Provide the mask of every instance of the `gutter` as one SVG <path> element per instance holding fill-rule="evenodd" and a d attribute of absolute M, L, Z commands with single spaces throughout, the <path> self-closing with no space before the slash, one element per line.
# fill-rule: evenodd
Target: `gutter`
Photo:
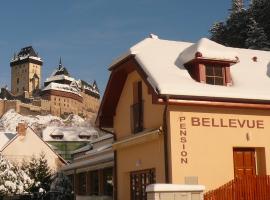
<path fill-rule="evenodd" d="M 165 183 L 169 183 L 169 169 L 168 152 L 168 134 L 167 119 L 168 103 L 168 97 L 166 97 L 165 106 L 163 114 L 163 126 L 164 142 L 164 155 L 165 171 Z"/>
<path fill-rule="evenodd" d="M 158 98 L 156 103 L 159 104 L 182 105 L 180 106 L 201 106 L 212 107 L 229 108 L 233 108 L 252 109 L 265 109 L 269 110 L 270 108 L 270 102 L 259 102 L 261 101 L 253 102 L 233 102 L 232 100 L 230 101 L 220 101 L 213 99 L 212 100 L 206 99 L 205 100 L 201 99 L 180 99 L 172 98 L 165 100 L 163 99 L 165 98 Z"/>

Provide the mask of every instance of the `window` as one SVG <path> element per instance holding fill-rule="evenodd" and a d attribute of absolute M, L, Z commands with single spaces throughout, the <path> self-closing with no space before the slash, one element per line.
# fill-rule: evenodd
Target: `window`
<path fill-rule="evenodd" d="M 137 133 L 142 131 L 143 129 L 143 108 L 142 91 L 142 82 L 140 81 L 133 83 L 133 104 L 131 107 L 131 111 L 132 117 L 131 115 L 132 121 L 132 128 L 134 133 Z"/>
<path fill-rule="evenodd" d="M 67 176 L 72 186 L 72 190 L 74 190 L 74 175 L 72 174 Z"/>
<path fill-rule="evenodd" d="M 19 84 L 19 78 L 17 78 L 17 84 Z"/>
<path fill-rule="evenodd" d="M 228 86 L 232 85 L 232 79 L 230 73 L 230 69 L 231 63 L 224 63 L 216 61 L 197 61 L 197 62 L 185 64 L 185 67 L 192 78 L 196 81 L 213 85 L 221 85 Z"/>
<path fill-rule="evenodd" d="M 205 69 L 206 83 L 214 85 L 225 85 L 225 77 L 224 68 L 220 66 L 209 65 L 205 65 Z"/>
<path fill-rule="evenodd" d="M 112 196 L 113 194 L 113 169 L 111 168 L 107 168 L 103 170 L 103 181 L 104 195 L 108 196 Z"/>
<path fill-rule="evenodd" d="M 97 169 L 96 171 L 91 171 L 90 174 L 90 178 L 91 192 L 90 190 L 91 195 L 99 195 L 99 177 Z"/>
<path fill-rule="evenodd" d="M 130 173 L 130 182 L 131 196 L 131 200 L 147 200 L 146 187 L 147 185 L 155 183 L 155 169 L 146 169 L 148 170 L 139 171 L 135 171 Z"/>
<path fill-rule="evenodd" d="M 79 173 L 77 176 L 78 184 L 79 188 L 78 186 L 78 194 L 81 195 L 86 195 L 86 173 Z"/>

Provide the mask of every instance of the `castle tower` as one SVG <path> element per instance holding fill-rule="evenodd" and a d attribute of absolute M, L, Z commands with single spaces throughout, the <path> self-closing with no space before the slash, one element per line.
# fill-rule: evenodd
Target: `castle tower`
<path fill-rule="evenodd" d="M 20 95 L 24 93 L 25 91 L 28 92 L 29 96 L 32 96 L 34 92 L 39 90 L 40 89 L 41 79 L 41 67 L 43 63 L 42 59 L 41 59 L 32 47 L 33 46 L 29 46 L 21 49 L 19 53 L 12 58 L 10 63 L 11 69 L 11 90 L 12 94 L 16 95 Z"/>

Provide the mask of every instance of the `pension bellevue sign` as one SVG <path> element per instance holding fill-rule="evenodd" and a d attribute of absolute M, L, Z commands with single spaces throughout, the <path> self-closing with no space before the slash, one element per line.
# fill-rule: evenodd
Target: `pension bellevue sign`
<path fill-rule="evenodd" d="M 253 120 L 239 119 L 233 118 L 225 119 L 221 118 L 217 119 L 218 118 L 195 117 L 191 117 L 191 125 L 194 126 L 212 127 L 231 128 L 251 128 L 264 129 L 264 121 L 262 120 Z"/>
<path fill-rule="evenodd" d="M 180 131 L 179 129 L 180 143 L 181 143 L 180 148 L 180 163 L 183 164 L 188 164 L 188 150 L 187 152 L 188 135 L 187 124 L 191 125 L 193 127 L 207 127 L 212 128 L 210 127 L 219 128 L 237 128 L 260 129 L 264 129 L 264 120 L 254 120 L 246 119 L 230 118 L 226 119 L 222 118 L 218 118 L 198 117 L 190 117 L 190 119 L 184 116 L 180 116 L 179 119 L 179 125 Z"/>

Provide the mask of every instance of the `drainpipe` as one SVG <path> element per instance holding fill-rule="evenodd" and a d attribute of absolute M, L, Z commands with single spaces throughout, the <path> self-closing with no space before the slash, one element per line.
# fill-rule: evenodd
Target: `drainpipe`
<path fill-rule="evenodd" d="M 169 96 L 166 96 L 165 101 L 165 106 L 163 114 L 163 125 L 164 141 L 164 153 L 165 161 L 164 159 L 165 163 L 165 183 L 169 183 L 169 169 L 168 152 L 168 137 L 167 122 L 167 118 L 168 102 Z"/>

